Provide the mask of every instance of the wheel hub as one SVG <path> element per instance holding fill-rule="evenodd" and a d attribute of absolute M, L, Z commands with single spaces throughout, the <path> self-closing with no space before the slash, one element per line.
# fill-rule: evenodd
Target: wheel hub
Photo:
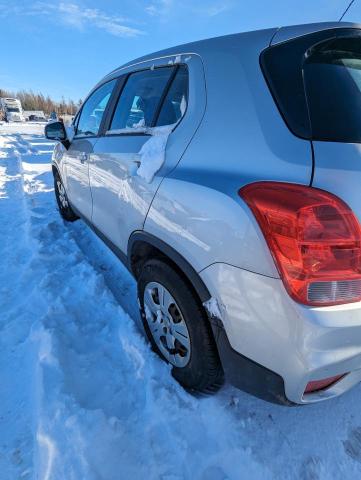
<path fill-rule="evenodd" d="M 63 184 L 58 179 L 57 184 L 58 194 L 60 203 L 63 208 L 67 208 L 68 207 L 68 203 L 65 190 Z"/>
<path fill-rule="evenodd" d="M 190 339 L 188 329 L 182 314 L 174 298 L 166 288 L 157 282 L 150 282 L 146 287 L 144 293 L 144 307 L 146 320 L 153 338 L 157 346 L 168 362 L 177 367 L 185 367 L 190 358 Z"/>

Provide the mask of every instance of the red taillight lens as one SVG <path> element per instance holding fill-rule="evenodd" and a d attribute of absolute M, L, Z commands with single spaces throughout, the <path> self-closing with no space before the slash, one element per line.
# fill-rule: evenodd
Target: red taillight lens
<path fill-rule="evenodd" d="M 292 184 L 273 182 L 258 182 L 246 186 L 240 189 L 239 193 L 251 209 L 257 220 L 268 244 L 284 284 L 289 293 L 296 301 L 310 305 L 332 305 L 353 302 L 361 300 L 361 229 L 357 219 L 349 207 L 339 198 L 327 192 L 315 188 Z"/>
<path fill-rule="evenodd" d="M 330 377 L 325 379 L 314 381 L 309 382 L 307 385 L 304 394 L 316 392 L 318 391 L 323 390 L 333 385 L 345 376 L 347 374 L 343 374 L 338 376 Z"/>

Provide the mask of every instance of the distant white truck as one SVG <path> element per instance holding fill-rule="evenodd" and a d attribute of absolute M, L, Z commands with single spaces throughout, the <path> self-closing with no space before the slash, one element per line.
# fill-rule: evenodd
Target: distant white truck
<path fill-rule="evenodd" d="M 20 100 L 14 98 L 10 98 L 2 97 L 0 100 L 0 108 L 3 117 L 5 121 L 10 122 L 24 122 L 25 120 L 22 107 Z"/>

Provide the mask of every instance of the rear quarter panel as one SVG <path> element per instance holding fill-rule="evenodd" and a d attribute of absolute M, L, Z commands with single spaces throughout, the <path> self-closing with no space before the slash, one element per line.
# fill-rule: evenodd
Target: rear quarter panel
<path fill-rule="evenodd" d="M 326 190 L 338 196 L 347 203 L 358 217 L 361 222 L 361 145 L 359 144 L 328 142 L 314 142 L 315 160 L 315 172 L 313 182 L 313 186 Z"/>

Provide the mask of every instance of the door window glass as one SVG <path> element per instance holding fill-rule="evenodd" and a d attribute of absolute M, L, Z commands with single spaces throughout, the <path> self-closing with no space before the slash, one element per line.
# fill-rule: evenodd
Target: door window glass
<path fill-rule="evenodd" d="M 87 100 L 83 106 L 81 111 L 76 134 L 78 136 L 95 136 L 98 134 L 101 122 L 107 105 L 116 82 L 116 79 L 103 85 L 94 92 Z"/>
<path fill-rule="evenodd" d="M 156 126 L 164 126 L 178 123 L 184 115 L 188 104 L 188 71 L 187 66 L 183 65 L 178 67 L 178 71 L 166 96 L 157 121 Z"/>
<path fill-rule="evenodd" d="M 174 70 L 174 67 L 166 67 L 149 70 L 134 73 L 129 76 L 121 94 L 112 120 L 110 130 L 112 131 L 143 127 L 151 127 L 155 119 L 163 93 L 167 85 Z"/>

